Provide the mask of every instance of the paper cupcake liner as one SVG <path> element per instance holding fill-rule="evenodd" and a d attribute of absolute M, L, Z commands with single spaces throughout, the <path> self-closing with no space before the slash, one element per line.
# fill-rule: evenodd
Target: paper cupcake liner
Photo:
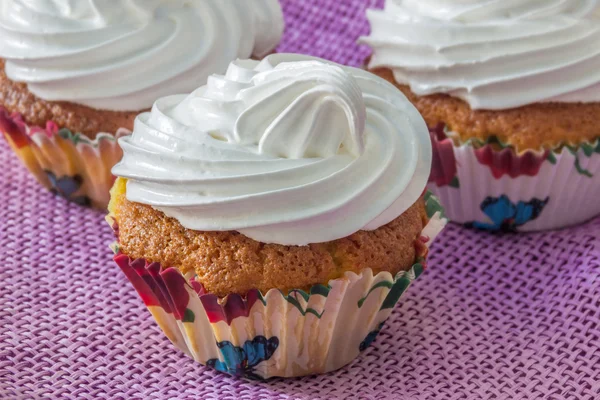
<path fill-rule="evenodd" d="M 125 129 L 120 129 L 115 134 L 99 133 L 94 141 L 81 134 L 75 134 L 67 129 L 59 129 L 53 121 L 48 121 L 44 128 L 27 125 L 19 113 L 10 114 L 0 106 L 0 128 L 12 149 L 40 183 L 55 193 L 81 205 L 92 206 L 98 208 L 106 209 L 109 199 L 109 191 L 115 180 L 110 169 L 122 158 L 122 151 L 117 142 L 117 138 L 132 133 Z"/>
<path fill-rule="evenodd" d="M 456 146 L 441 125 L 431 129 L 434 161 L 428 188 L 439 198 L 450 220 L 489 231 L 533 231 L 555 229 L 582 223 L 600 214 L 600 139 L 592 143 L 584 143 L 577 147 L 568 146 L 552 151 L 528 151 L 519 155 L 510 147 L 490 143 L 474 146 L 468 143 Z"/>
<path fill-rule="evenodd" d="M 400 297 L 412 282 L 423 272 L 429 245 L 445 225 L 436 199 L 427 195 L 428 210 L 432 213 L 432 218 L 415 244 L 419 258 L 411 268 L 394 276 L 386 271 L 373 275 L 372 269 L 365 269 L 359 274 L 348 272 L 341 278 L 329 281 L 327 285 L 315 285 L 309 291 L 293 290 L 286 294 L 273 288 L 265 294 L 253 289 L 245 296 L 233 294 L 222 299 L 206 292 L 194 276 L 184 276 L 176 268 L 163 268 L 159 263 L 149 263 L 143 259 L 132 259 L 118 251 L 114 259 L 133 285 L 162 330 L 174 345 L 198 362 L 229 374 L 254 379 L 264 379 L 272 377 L 292 377 L 330 372 L 347 365 L 372 343 Z"/>

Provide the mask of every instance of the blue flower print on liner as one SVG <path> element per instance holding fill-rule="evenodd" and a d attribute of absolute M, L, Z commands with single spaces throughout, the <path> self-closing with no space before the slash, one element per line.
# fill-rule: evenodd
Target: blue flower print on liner
<path fill-rule="evenodd" d="M 73 196 L 80 188 L 83 182 L 83 178 L 79 175 L 75 175 L 74 177 L 66 176 L 59 178 L 58 179 L 52 171 L 44 170 L 51 184 L 51 192 L 83 206 L 91 206 L 91 200 L 86 196 Z"/>
<path fill-rule="evenodd" d="M 516 204 L 512 203 L 505 194 L 498 198 L 489 197 L 484 200 L 481 205 L 481 209 L 492 221 L 492 223 L 486 223 L 477 221 L 466 224 L 468 226 L 490 231 L 516 232 L 517 228 L 539 217 L 550 198 L 543 200 L 535 198 L 527 202 L 520 201 Z"/>
<path fill-rule="evenodd" d="M 263 336 L 258 336 L 251 340 L 246 341 L 242 347 L 235 346 L 229 341 L 218 342 L 217 345 L 223 356 L 224 361 L 215 358 L 207 361 L 206 365 L 214 368 L 219 371 L 227 373 L 236 376 L 244 376 L 251 379 L 262 380 L 263 378 L 254 372 L 254 368 L 263 361 L 269 360 L 279 346 L 279 339 L 275 336 L 268 339 Z"/>
<path fill-rule="evenodd" d="M 383 327 L 385 323 L 385 321 L 379 324 L 377 328 L 369 333 L 364 340 L 360 343 L 359 347 L 359 351 L 363 351 L 372 344 Z"/>

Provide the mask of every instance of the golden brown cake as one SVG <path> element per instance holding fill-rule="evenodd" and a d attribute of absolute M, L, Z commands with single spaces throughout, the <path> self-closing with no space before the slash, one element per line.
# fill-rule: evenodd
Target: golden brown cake
<path fill-rule="evenodd" d="M 371 71 L 398 87 L 417 108 L 429 126 L 434 127 L 440 123 L 445 125 L 449 131 L 456 132 L 458 141 L 464 143 L 476 138 L 483 143 L 495 139 L 516 149 L 520 153 L 528 150 L 555 149 L 567 144 L 575 146 L 584 143 L 595 141 L 600 135 L 600 103 L 538 103 L 505 110 L 474 110 L 463 100 L 444 94 L 436 94 L 424 96 L 416 96 L 407 85 L 397 83 L 391 70 L 387 68 L 376 68 Z"/>
<path fill-rule="evenodd" d="M 58 128 L 66 128 L 73 132 L 78 132 L 84 134 L 90 139 L 95 139 L 97 134 L 102 132 L 109 133 L 115 132 L 120 128 L 132 130 L 135 117 L 144 110 L 122 112 L 116 111 L 100 110 L 69 102 L 56 102 L 43 100 L 28 91 L 26 83 L 16 83 L 7 78 L 5 71 L 5 61 L 0 58 L 0 104 L 9 114 L 18 113 L 22 115 L 25 123 L 31 126 L 45 127 L 47 121 L 52 121 L 57 124 Z"/>
<path fill-rule="evenodd" d="M 372 231 L 360 231 L 342 239 L 305 246 L 287 246 L 276 244 L 265 244 L 251 239 L 235 231 L 215 232 L 203 232 L 186 229 L 175 219 L 169 217 L 147 205 L 131 202 L 126 199 L 125 179 L 119 178 L 112 189 L 109 209 L 118 227 L 119 251 L 133 259 L 141 258 L 151 262 L 157 262 L 166 267 L 175 267 L 183 273 L 195 271 L 198 281 L 203 284 L 207 291 L 222 297 L 232 293 L 245 294 L 252 289 L 258 289 L 264 293 L 273 288 L 286 292 L 292 289 L 307 289 L 316 284 L 326 284 L 330 280 L 340 278 L 348 271 L 359 273 L 366 268 L 372 268 L 374 275 L 385 270 L 394 275 L 401 271 L 407 271 L 415 262 L 421 233 L 428 221 L 425 211 L 423 199 L 420 199 L 405 212 L 390 223 Z"/>

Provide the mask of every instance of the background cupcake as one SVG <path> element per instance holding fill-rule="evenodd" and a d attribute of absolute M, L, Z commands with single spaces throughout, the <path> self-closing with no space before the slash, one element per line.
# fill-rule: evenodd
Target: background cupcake
<path fill-rule="evenodd" d="M 444 225 L 435 199 L 423 195 L 431 167 L 431 146 L 426 126 L 416 110 L 392 85 L 367 72 L 304 56 L 279 54 L 257 61 L 233 62 L 225 76 L 211 76 L 207 85 L 190 94 L 158 99 L 151 112 L 137 117 L 133 134 L 120 140 L 125 155 L 113 171 L 120 177 L 113 188 L 109 220 L 118 238 L 116 259 L 170 340 L 197 361 L 228 373 L 256 378 L 302 375 L 327 372 L 346 365 L 373 340 L 403 291 L 423 270 L 429 245 Z"/>
<path fill-rule="evenodd" d="M 535 1 L 508 2 L 499 0 L 486 2 L 387 0 L 384 10 L 368 11 L 372 34 L 361 39 L 374 49 L 368 68 L 393 83 L 416 105 L 430 127 L 434 153 L 430 189 L 441 198 L 450 219 L 488 230 L 533 230 L 557 228 L 582 222 L 600 213 L 600 105 L 600 1 L 539 2 Z"/>
<path fill-rule="evenodd" d="M 171 94 L 188 92 L 203 84 L 211 73 L 224 71 L 231 60 L 241 57 L 261 57 L 271 52 L 278 43 L 283 31 L 283 17 L 277 0 L 255 0 L 236 3 L 209 0 L 169 1 L 165 0 L 139 1 L 128 0 L 112 1 L 85 0 L 73 2 L 35 0 L 26 2 L 6 0 L 0 9 L 0 127 L 17 154 L 41 183 L 62 195 L 77 202 L 105 208 L 108 202 L 108 191 L 114 180 L 109 170 L 120 158 L 122 153 L 115 139 L 130 132 L 136 115 L 141 111 L 149 109 L 157 98 Z"/>

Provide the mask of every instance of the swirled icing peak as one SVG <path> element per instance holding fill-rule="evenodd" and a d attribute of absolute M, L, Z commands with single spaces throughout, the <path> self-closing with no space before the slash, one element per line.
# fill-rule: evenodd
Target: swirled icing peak
<path fill-rule="evenodd" d="M 341 145 L 350 153 L 357 155 L 363 151 L 363 133 L 365 125 L 366 111 L 361 91 L 355 79 L 340 67 L 315 61 L 283 63 L 262 72 L 247 69 L 244 62 L 231 63 L 226 76 L 213 76 L 209 78 L 207 86 L 196 91 L 174 109 L 173 116 L 189 126 L 200 126 L 226 138 L 229 142 L 244 145 L 257 145 L 258 152 L 286 158 L 328 157 L 337 154 Z M 230 113 L 220 113 L 222 109 L 233 110 L 234 119 Z"/>
<path fill-rule="evenodd" d="M 360 40 L 373 48 L 373 55 L 369 64 L 369 68 L 386 67 L 391 68 L 397 81 L 409 85 L 412 91 L 419 95 L 446 93 L 467 101 L 473 109 L 506 109 L 539 102 L 600 102 L 600 0 L 387 0 L 384 10 L 369 10 L 368 15 L 372 30 L 371 35 Z"/>
<path fill-rule="evenodd" d="M 416 110 L 399 91 L 382 79 L 367 72 L 304 56 L 280 54 L 266 57 L 262 62 L 247 60 L 232 63 L 225 76 L 212 75 L 205 86 L 188 95 L 171 96 L 158 100 L 150 113 L 141 114 L 136 121 L 133 135 L 119 140 L 124 152 L 123 160 L 113 170 L 113 174 L 128 178 L 127 197 L 130 201 L 148 204 L 176 219 L 186 228 L 204 231 L 234 230 L 261 242 L 297 245 L 330 241 L 347 236 L 361 229 L 375 229 L 392 221 L 417 201 L 425 188 L 431 165 L 431 145 L 424 122 Z"/>
<path fill-rule="evenodd" d="M 68 101 L 100 109 L 128 111 L 135 111 L 149 108 L 157 98 L 171 94 L 188 92 L 205 83 L 210 73 L 223 73 L 231 60 L 241 57 L 264 56 L 275 48 L 283 33 L 283 18 L 278 0 L 255 0 L 233 1 L 211 0 L 5 0 L 0 3 L 0 56 L 6 60 L 5 69 L 9 78 L 14 81 L 27 83 L 30 91 L 40 98 L 51 101 Z"/>

